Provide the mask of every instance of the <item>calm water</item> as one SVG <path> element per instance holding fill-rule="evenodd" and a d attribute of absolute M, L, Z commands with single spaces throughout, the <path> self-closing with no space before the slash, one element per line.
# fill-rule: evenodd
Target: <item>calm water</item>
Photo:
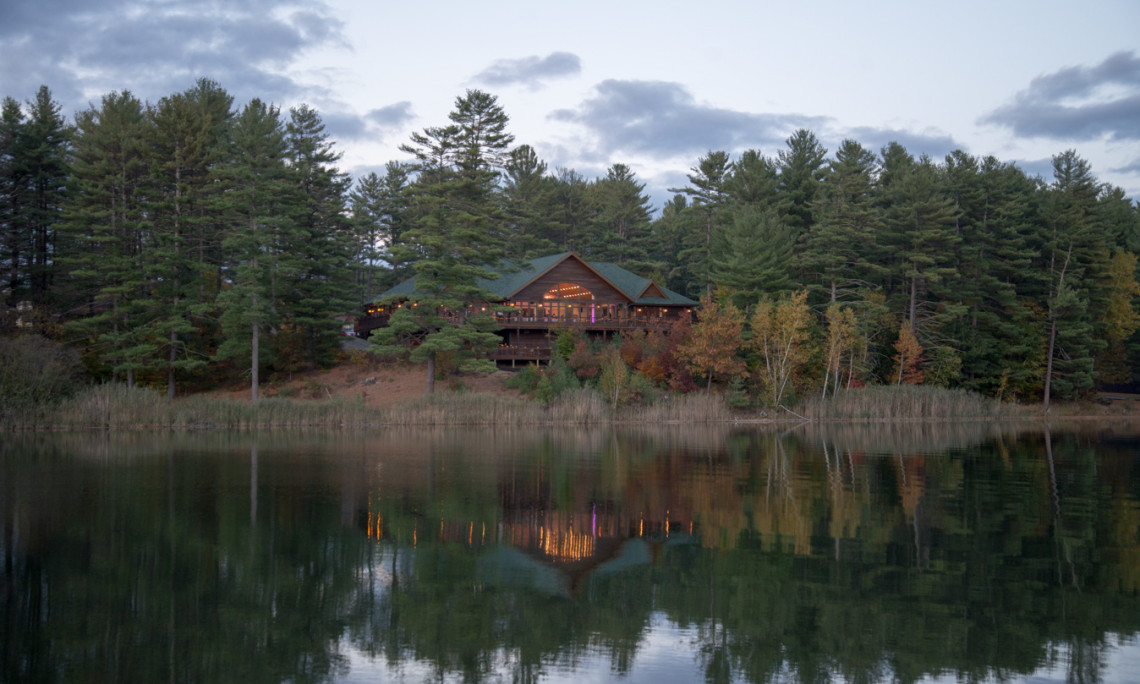
<path fill-rule="evenodd" d="M 926 426 L 775 433 L 748 430 L 440 431 L 433 432 L 7 436 L 0 449 L 1 681 L 237 682 L 370 681 L 730 682 L 1023 681 L 1138 682 L 1140 673 L 1140 438 L 1126 426 L 1032 427 L 1026 431 L 969 425 L 938 429 Z"/>

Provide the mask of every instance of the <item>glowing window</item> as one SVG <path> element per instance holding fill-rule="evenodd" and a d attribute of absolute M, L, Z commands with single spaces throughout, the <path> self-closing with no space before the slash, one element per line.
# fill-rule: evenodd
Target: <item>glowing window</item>
<path fill-rule="evenodd" d="M 565 300 L 569 299 L 576 300 L 592 300 L 593 296 L 591 292 L 579 285 L 572 283 L 560 283 L 547 291 L 542 297 L 546 300 Z"/>

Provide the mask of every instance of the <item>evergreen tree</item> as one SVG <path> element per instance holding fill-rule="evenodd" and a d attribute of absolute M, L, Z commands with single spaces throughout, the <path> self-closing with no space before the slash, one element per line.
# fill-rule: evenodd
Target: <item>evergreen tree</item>
<path fill-rule="evenodd" d="M 457 98 L 450 125 L 430 128 L 412 135 L 412 143 L 400 147 L 415 156 L 416 181 L 412 195 L 417 207 L 416 220 L 393 251 L 397 259 L 411 261 L 416 291 L 406 297 L 386 327 L 373 332 L 374 349 L 382 354 L 409 353 L 413 360 L 427 362 L 427 393 L 433 392 L 437 357 L 441 352 L 458 357 L 465 367 L 488 367 L 477 355 L 499 344 L 492 317 L 474 308 L 492 297 L 478 285 L 478 280 L 498 277 L 494 270 L 505 254 L 503 221 L 496 195 L 497 181 L 513 137 L 506 132 L 508 118 L 494 97 L 481 91 L 471 90 Z"/>
<path fill-rule="evenodd" d="M 280 260 L 283 277 L 276 292 L 286 333 L 280 338 L 279 361 L 287 371 L 300 367 L 311 369 L 331 363 L 339 346 L 340 322 L 336 319 L 351 308 L 350 291 L 352 228 L 346 216 L 346 198 L 350 179 L 334 165 L 340 158 L 327 134 L 319 114 L 306 105 L 291 108 L 285 136 L 291 206 L 287 208 L 289 230 L 284 234 Z"/>
<path fill-rule="evenodd" d="M 273 285 L 280 277 L 279 266 L 281 258 L 279 240 L 290 228 L 286 214 L 290 185 L 285 163 L 286 153 L 285 130 L 277 108 L 254 98 L 235 119 L 231 131 L 231 151 L 228 161 L 219 169 L 218 180 L 229 188 L 217 210 L 226 217 L 227 232 L 222 245 L 228 257 L 227 274 L 228 288 L 218 296 L 225 339 L 216 352 L 219 359 L 249 359 L 252 401 L 258 401 L 260 372 L 262 364 L 261 333 L 266 330 L 275 330 L 279 305 L 273 298 Z"/>
<path fill-rule="evenodd" d="M 745 150 L 733 165 L 723 188 L 733 204 L 737 206 L 741 205 L 758 206 L 762 208 L 777 208 L 778 202 L 777 196 L 778 170 L 775 162 L 765 157 L 757 150 Z"/>
<path fill-rule="evenodd" d="M 3 250 L 0 261 L 7 268 L 8 304 L 27 299 L 41 307 L 51 304 L 51 291 L 56 270 L 55 263 L 60 251 L 57 234 L 69 171 L 70 157 L 69 139 L 71 132 L 46 86 L 41 86 L 33 100 L 27 103 L 26 114 L 12 98 L 6 98 L 1 115 L 0 144 L 4 145 L 0 185 L 4 206 L 0 219 L 4 229 Z"/>
<path fill-rule="evenodd" d="M 1097 203 L 1100 187 L 1090 170 L 1087 162 L 1071 150 L 1053 157 L 1054 181 L 1046 194 L 1043 209 L 1045 227 L 1041 252 L 1042 265 L 1049 277 L 1047 319 L 1048 333 L 1043 401 L 1047 410 L 1052 393 L 1066 399 L 1088 391 L 1095 385 L 1094 357 L 1104 347 L 1103 332 L 1096 329 L 1104 320 L 1103 313 L 1108 307 L 1107 286 L 1108 282 L 1109 244 Z"/>
<path fill-rule="evenodd" d="M 884 269 L 873 260 L 874 246 L 883 226 L 882 212 L 874 205 L 873 189 L 876 161 L 873 153 L 851 139 L 843 141 L 836 153 L 836 157 L 828 166 L 821 186 L 813 201 L 813 213 L 818 219 L 805 234 L 799 259 L 805 273 L 825 289 L 828 301 L 833 303 L 842 298 L 849 299 L 880 276 Z"/>
<path fill-rule="evenodd" d="M 955 211 L 952 201 L 944 195 L 940 186 L 938 170 L 929 159 L 924 158 L 916 163 L 909 163 L 884 190 L 887 205 L 884 242 L 890 267 L 900 286 L 898 294 L 903 303 L 902 312 L 916 334 L 933 333 L 941 321 L 934 320 L 939 314 L 948 315 L 940 310 L 939 287 L 957 274 L 952 255 L 959 238 L 955 231 Z"/>
<path fill-rule="evenodd" d="M 728 197 L 726 184 L 731 168 L 728 154 L 723 151 L 711 151 L 705 156 L 700 158 L 688 178 L 690 185 L 684 188 L 671 188 L 669 192 L 679 192 L 691 198 L 691 210 L 699 213 L 701 230 L 682 236 L 682 249 L 676 256 L 682 263 L 681 268 L 699 276 L 698 286 L 707 294 L 712 292 L 712 256 L 715 230 L 720 226 Z"/>
<path fill-rule="evenodd" d="M 828 152 L 819 142 L 813 133 L 805 129 L 799 129 L 786 141 L 787 149 L 778 153 L 778 186 L 783 206 L 783 215 L 797 237 L 801 236 L 810 230 L 815 221 L 812 209 L 815 196 L 822 184 L 824 173 L 824 162 Z"/>
<path fill-rule="evenodd" d="M 135 371 L 142 367 L 131 351 L 145 344 L 136 329 L 149 297 L 147 274 L 143 268 L 144 252 L 151 242 L 146 189 L 149 175 L 145 143 L 150 125 L 141 102 L 127 91 L 104 95 L 100 108 L 91 108 L 77 114 L 69 198 L 64 207 L 62 227 L 73 249 L 60 262 L 69 271 L 73 293 L 72 306 L 77 318 L 70 323 L 71 328 L 83 334 L 114 377 L 125 377 L 127 384 L 134 385 Z"/>
<path fill-rule="evenodd" d="M 581 174 L 569 169 L 560 169 L 555 177 L 554 195 L 553 200 L 554 226 L 558 232 L 550 237 L 558 251 L 577 251 L 585 254 L 585 247 L 591 243 L 588 233 L 589 218 L 591 213 L 587 200 L 589 184 Z"/>
<path fill-rule="evenodd" d="M 3 269 L 2 280 L 5 286 L 5 305 L 13 308 L 22 295 L 24 278 L 23 264 L 26 239 L 22 231 L 24 206 L 27 202 L 27 195 L 18 161 L 23 143 L 24 114 L 18 102 L 13 97 L 5 97 L 0 108 L 0 228 L 4 229 L 0 248 L 0 265 Z"/>
<path fill-rule="evenodd" d="M 511 152 L 504 170 L 503 202 L 508 224 L 506 240 L 507 256 L 517 262 L 555 252 L 555 239 L 566 230 L 558 223 L 558 217 L 554 207 L 557 189 L 555 180 L 547 174 L 547 167 L 529 145 L 522 145 Z"/>
<path fill-rule="evenodd" d="M 726 289 L 735 303 L 743 309 L 767 294 L 773 295 L 792 290 L 793 284 L 789 269 L 793 250 L 792 228 L 782 221 L 774 211 L 753 206 L 743 206 L 735 212 L 733 220 L 720 237 L 713 258 L 713 278 L 718 287 Z"/>
<path fill-rule="evenodd" d="M 383 253 L 384 243 L 381 236 L 384 232 L 384 195 L 382 178 L 373 171 L 357 179 L 355 186 L 348 196 L 353 230 L 353 252 L 355 305 L 358 310 L 362 310 L 367 302 L 376 294 L 376 287 L 374 283 Z"/>
<path fill-rule="evenodd" d="M 708 276 L 702 273 L 691 271 L 695 263 L 681 258 L 685 242 L 701 232 L 700 215 L 690 210 L 684 194 L 677 194 L 664 206 L 661 216 L 653 222 L 651 228 L 653 237 L 650 258 L 665 269 L 665 284 L 669 289 L 699 298 L 703 289 L 702 283 Z"/>
<path fill-rule="evenodd" d="M 589 224 L 590 242 L 579 247 L 589 259 L 614 263 L 630 270 L 644 272 L 656 270 L 649 258 L 650 218 L 651 209 L 648 196 L 644 194 L 645 184 L 638 181 L 630 168 L 622 163 L 612 164 L 604 178 L 599 178 L 588 187 L 587 200 L 592 212 Z"/>
<path fill-rule="evenodd" d="M 358 286 L 361 307 L 378 292 L 390 287 L 402 278 L 406 265 L 396 261 L 392 254 L 392 248 L 408 228 L 411 220 L 410 192 L 412 169 L 405 163 L 390 161 L 385 166 L 384 176 L 372 172 L 359 179 L 356 187 L 349 196 L 355 232 L 355 260 L 358 265 Z"/>
<path fill-rule="evenodd" d="M 142 342 L 129 351 L 131 366 L 164 372 L 169 397 L 176 395 L 176 376 L 202 370 L 213 352 L 211 336 L 200 332 L 217 318 L 213 299 L 220 283 L 220 270 L 217 262 L 220 239 L 219 223 L 209 210 L 213 203 L 212 196 L 222 189 L 214 182 L 216 168 L 224 152 L 229 98 L 212 82 L 203 80 L 190 90 L 163 98 L 149 112 L 151 138 L 147 146 L 150 167 L 147 212 L 152 225 L 152 248 L 146 251 L 143 262 L 151 294 L 147 309 L 134 319 Z"/>
<path fill-rule="evenodd" d="M 1030 266 L 1035 255 L 1028 241 L 1036 229 L 1035 184 L 1021 170 L 988 156 L 980 161 L 956 151 L 948 156 L 944 170 L 944 183 L 954 202 L 956 210 L 956 230 L 959 236 L 956 257 L 957 276 L 951 289 L 955 300 L 964 307 L 964 314 L 947 333 L 961 351 L 962 383 L 968 388 L 990 394 L 996 394 L 1003 382 L 1006 388 L 1021 391 L 1040 380 L 1039 361 L 1042 341 L 1030 297 L 1044 290 L 1044 282 L 1034 278 L 1035 270 Z"/>

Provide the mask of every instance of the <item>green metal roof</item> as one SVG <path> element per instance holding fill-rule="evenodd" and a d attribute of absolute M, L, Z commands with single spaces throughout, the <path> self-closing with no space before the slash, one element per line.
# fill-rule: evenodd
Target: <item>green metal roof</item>
<path fill-rule="evenodd" d="M 500 278 L 491 280 L 480 278 L 476 280 L 477 285 L 503 300 L 508 300 L 527 285 L 544 273 L 571 257 L 578 259 L 636 304 L 668 306 L 695 306 L 697 302 L 685 296 L 658 285 L 665 297 L 639 297 L 653 282 L 614 264 L 602 262 L 589 262 L 570 251 L 557 254 L 530 259 L 525 267 L 506 261 L 499 267 Z M 407 297 L 415 294 L 415 278 L 412 277 L 400 283 L 373 299 L 374 302 L 402 296 Z"/>

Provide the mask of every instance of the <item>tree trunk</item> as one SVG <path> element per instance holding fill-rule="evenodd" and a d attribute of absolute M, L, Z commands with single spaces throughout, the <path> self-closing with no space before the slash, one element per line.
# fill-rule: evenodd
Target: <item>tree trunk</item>
<path fill-rule="evenodd" d="M 916 320 L 917 300 L 917 277 L 912 277 L 911 282 L 911 288 L 909 308 L 910 329 L 917 335 L 917 324 Z"/>
<path fill-rule="evenodd" d="M 1057 324 L 1055 316 L 1051 322 L 1047 360 L 1047 365 L 1044 386 L 1043 407 L 1045 412 L 1048 413 L 1050 409 L 1051 377 L 1052 377 L 1055 343 Z"/>
<path fill-rule="evenodd" d="M 436 354 L 434 351 L 429 353 L 427 361 L 427 371 L 426 394 L 432 394 L 434 390 L 436 367 Z"/>
<path fill-rule="evenodd" d="M 251 400 L 256 403 L 259 398 L 259 327 L 256 321 L 251 324 L 252 341 L 251 346 Z"/>
<path fill-rule="evenodd" d="M 1059 276 L 1056 289 L 1051 299 L 1049 308 L 1050 326 L 1050 333 L 1046 373 L 1044 387 L 1043 408 L 1047 414 L 1050 409 L 1051 379 L 1052 376 L 1058 315 L 1056 309 L 1056 300 L 1060 295 L 1072 250 L 1072 243 L 1070 242 L 1064 263 Z"/>
<path fill-rule="evenodd" d="M 168 398 L 172 400 L 176 397 L 175 376 L 175 364 L 177 360 L 177 347 L 178 339 L 176 331 L 171 331 L 170 336 L 170 349 L 168 363 Z"/>

